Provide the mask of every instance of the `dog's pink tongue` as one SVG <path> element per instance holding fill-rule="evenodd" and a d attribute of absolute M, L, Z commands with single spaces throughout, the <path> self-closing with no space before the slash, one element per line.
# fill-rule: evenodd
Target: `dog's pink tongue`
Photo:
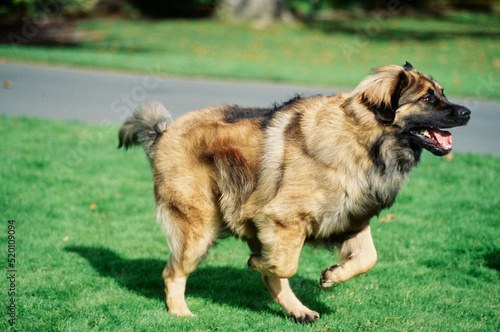
<path fill-rule="evenodd" d="M 428 132 L 430 132 L 441 146 L 445 149 L 451 149 L 452 147 L 452 135 L 450 132 L 446 131 L 434 130 L 432 130 Z"/>

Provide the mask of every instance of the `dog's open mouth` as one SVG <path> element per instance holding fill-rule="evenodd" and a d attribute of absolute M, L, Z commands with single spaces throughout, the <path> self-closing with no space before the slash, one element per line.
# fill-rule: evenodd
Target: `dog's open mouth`
<path fill-rule="evenodd" d="M 415 139 L 416 143 L 423 148 L 427 149 L 432 153 L 438 156 L 443 156 L 449 153 L 452 149 L 452 135 L 450 132 L 433 128 L 425 128 L 427 129 L 413 130 L 412 129 L 411 133 Z"/>

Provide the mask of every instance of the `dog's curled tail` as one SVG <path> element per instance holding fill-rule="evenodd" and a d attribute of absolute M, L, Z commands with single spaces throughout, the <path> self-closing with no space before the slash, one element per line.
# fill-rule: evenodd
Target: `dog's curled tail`
<path fill-rule="evenodd" d="M 142 145 L 152 165 L 155 157 L 155 151 L 154 144 L 156 141 L 168 127 L 172 122 L 172 118 L 170 114 L 160 102 L 153 102 L 138 107 L 134 114 L 125 121 L 119 131 L 119 149 L 123 146 L 127 149 L 134 145 Z"/>

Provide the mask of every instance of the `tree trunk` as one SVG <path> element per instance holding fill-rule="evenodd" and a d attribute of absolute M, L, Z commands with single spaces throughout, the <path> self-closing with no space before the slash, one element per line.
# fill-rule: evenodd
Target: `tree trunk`
<path fill-rule="evenodd" d="M 264 25 L 264 26 L 276 21 L 284 21 L 288 22 L 293 20 L 293 16 L 288 7 L 286 0 L 221 0 L 217 10 L 217 16 L 223 20 L 236 21 L 251 21 L 259 25 Z"/>

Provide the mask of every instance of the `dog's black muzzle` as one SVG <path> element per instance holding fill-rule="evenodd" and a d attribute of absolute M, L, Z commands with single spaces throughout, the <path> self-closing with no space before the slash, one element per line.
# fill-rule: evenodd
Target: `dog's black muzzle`
<path fill-rule="evenodd" d="M 470 119 L 471 113 L 470 109 L 467 108 L 463 106 L 457 105 L 453 105 L 453 116 L 458 123 L 457 126 L 462 126 L 467 124 Z"/>

